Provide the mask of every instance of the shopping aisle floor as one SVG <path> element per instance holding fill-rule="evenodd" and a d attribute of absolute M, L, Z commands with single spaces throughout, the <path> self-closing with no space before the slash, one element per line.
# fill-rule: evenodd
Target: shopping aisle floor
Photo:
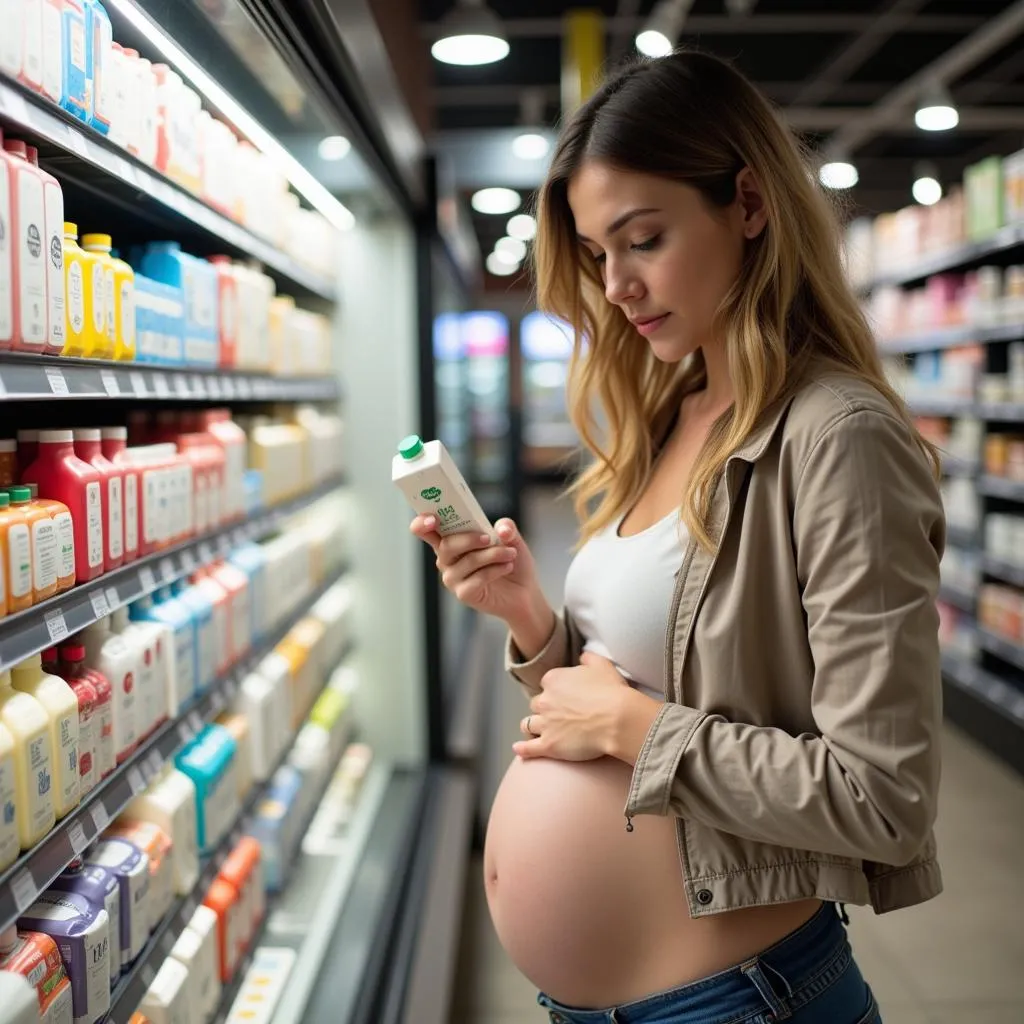
<path fill-rule="evenodd" d="M 944 733 L 944 774 L 937 831 L 946 889 L 941 897 L 922 906 L 876 918 L 870 910 L 851 908 L 851 935 L 856 955 L 880 1002 L 886 1024 L 1020 1024 L 1024 1019 L 1024 871 L 1021 867 L 1024 844 L 1024 780 L 951 726 Z M 541 1024 L 547 1018 L 535 1002 L 536 991 L 511 965 L 493 933 L 483 891 L 480 859 L 474 858 L 466 884 L 465 920 L 452 1024 Z M 542 569 L 544 589 L 557 602 L 573 536 L 573 518 L 565 503 L 555 503 L 550 493 L 532 495 L 527 507 L 531 544 Z M 524 706 L 516 686 L 499 686 L 495 727 L 493 780 L 485 780 L 487 801 L 509 758 Z"/>

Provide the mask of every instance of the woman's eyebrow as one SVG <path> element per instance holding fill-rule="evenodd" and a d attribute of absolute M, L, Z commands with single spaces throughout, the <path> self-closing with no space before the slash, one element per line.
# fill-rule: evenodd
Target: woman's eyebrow
<path fill-rule="evenodd" d="M 609 237 L 613 235 L 633 219 L 642 215 L 661 212 L 656 208 L 636 208 L 625 213 L 613 222 L 606 231 L 606 236 Z M 592 244 L 593 240 L 588 238 L 584 235 L 578 234 L 578 241 Z"/>

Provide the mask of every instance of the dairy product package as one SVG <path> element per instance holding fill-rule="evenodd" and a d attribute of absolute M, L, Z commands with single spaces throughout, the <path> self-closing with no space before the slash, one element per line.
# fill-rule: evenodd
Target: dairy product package
<path fill-rule="evenodd" d="M 113 873 L 102 867 L 77 863 L 60 874 L 50 886 L 50 891 L 76 893 L 86 899 L 95 907 L 101 907 L 107 912 L 109 928 L 109 964 L 111 984 L 115 983 L 122 971 L 120 889 L 118 879 Z"/>
<path fill-rule="evenodd" d="M 116 838 L 101 841 L 87 851 L 84 858 L 86 863 L 106 868 L 114 874 L 120 886 L 121 934 L 121 953 L 123 966 L 128 966 L 138 957 L 147 942 L 150 930 L 150 873 L 148 856 L 135 845 L 125 840 Z"/>

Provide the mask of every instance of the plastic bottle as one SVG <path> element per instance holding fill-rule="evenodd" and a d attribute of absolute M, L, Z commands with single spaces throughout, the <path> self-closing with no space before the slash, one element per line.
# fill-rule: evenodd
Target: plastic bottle
<path fill-rule="evenodd" d="M 79 731 L 78 721 L 79 715 L 77 698 L 65 681 L 56 676 L 43 673 L 40 656 L 36 654 L 14 666 L 11 675 L 14 689 L 35 697 L 45 710 L 48 716 L 51 747 L 54 753 L 54 760 L 52 796 L 56 818 L 61 819 L 80 802 L 80 785 L 78 761 Z"/>
<path fill-rule="evenodd" d="M 90 116 L 89 125 L 105 136 L 109 133 L 110 127 L 113 86 L 109 75 L 111 61 L 112 31 L 110 20 L 100 0 L 87 0 L 87 65 L 91 70 L 91 76 L 88 82 Z"/>
<path fill-rule="evenodd" d="M 229 256 L 222 255 L 208 257 L 210 263 L 215 267 L 217 274 L 219 315 L 218 325 L 219 347 L 219 364 L 221 368 L 235 368 L 238 356 L 239 304 L 238 283 L 233 264 Z"/>
<path fill-rule="evenodd" d="M 174 839 L 171 853 L 173 889 L 179 896 L 187 896 L 195 886 L 199 874 L 198 843 L 196 832 L 196 792 L 193 780 L 168 764 L 161 775 L 141 794 L 130 803 L 125 813 L 125 819 L 152 822 Z"/>
<path fill-rule="evenodd" d="M 50 887 L 53 891 L 77 894 L 85 898 L 92 906 L 104 909 L 108 916 L 109 932 L 109 983 L 112 988 L 120 978 L 122 963 L 121 936 L 121 894 L 119 880 L 113 872 L 96 865 L 87 865 L 79 858 L 75 858 L 69 865 L 53 882 Z"/>
<path fill-rule="evenodd" d="M 94 351 L 96 344 L 92 304 L 91 273 L 92 268 L 91 257 L 87 257 L 78 244 L 78 226 L 72 222 L 64 222 L 64 255 L 65 319 L 65 344 L 63 355 L 84 357 Z"/>
<path fill-rule="evenodd" d="M 249 576 L 235 565 L 228 562 L 219 562 L 210 568 L 209 575 L 219 582 L 229 594 L 231 613 L 231 639 L 232 661 L 237 661 L 249 654 L 252 644 L 252 607 L 249 586 Z"/>
<path fill-rule="evenodd" d="M 114 357 L 118 361 L 134 361 L 136 354 L 136 313 L 134 293 L 135 283 L 135 274 L 130 265 L 121 258 L 116 250 L 112 250 L 111 255 L 115 269 L 115 322 L 117 326 Z"/>
<path fill-rule="evenodd" d="M 171 587 L 171 591 L 190 612 L 196 627 L 196 693 L 201 696 L 208 691 L 216 680 L 218 655 L 217 640 L 213 617 L 214 607 L 212 600 L 203 591 L 183 580 L 177 580 Z"/>
<path fill-rule="evenodd" d="M 123 471 L 124 537 L 124 559 L 125 563 L 135 560 L 139 555 L 139 544 L 141 521 L 139 471 L 123 458 L 127 445 L 127 427 L 106 427 L 101 429 L 101 450 L 103 457 Z"/>
<path fill-rule="evenodd" d="M 60 543 L 56 524 L 48 512 L 32 502 L 30 488 L 22 486 L 9 489 L 11 517 L 19 516 L 28 529 L 31 548 L 32 582 L 32 603 L 38 603 L 54 595 L 57 591 L 58 574 L 61 561 Z"/>
<path fill-rule="evenodd" d="M 36 169 L 28 162 L 26 144 L 18 140 L 3 139 L 4 150 L 15 159 L 7 165 L 10 172 L 10 237 L 14 240 L 12 284 L 15 310 L 15 321 L 11 344 L 12 349 L 38 352 L 43 350 L 48 340 L 47 277 L 45 257 L 45 201 L 43 180 Z"/>
<path fill-rule="evenodd" d="M 88 104 L 88 80 L 92 74 L 87 62 L 88 54 L 84 0 L 64 0 L 63 21 L 63 44 L 64 68 L 61 106 L 81 121 L 87 122 L 90 115 Z"/>
<path fill-rule="evenodd" d="M 247 438 L 245 433 L 231 418 L 230 410 L 225 409 L 206 410 L 200 417 L 200 425 L 224 451 L 225 460 L 224 477 L 224 521 L 233 521 L 245 515 L 244 478 L 246 467 Z"/>
<path fill-rule="evenodd" d="M 52 793 L 54 768 L 48 716 L 46 710 L 34 697 L 13 688 L 11 672 L 1 672 L 0 677 L 0 718 L 13 738 L 16 797 L 15 805 L 19 840 L 22 850 L 28 850 L 47 834 L 56 821 Z"/>
<path fill-rule="evenodd" d="M 98 782 L 106 778 L 116 766 L 113 689 L 111 682 L 102 672 L 88 665 L 86 648 L 79 637 L 74 644 L 64 644 L 60 650 L 62 675 L 70 684 L 72 678 L 86 678 L 96 691 L 96 721 L 95 736 L 96 776 Z"/>
<path fill-rule="evenodd" d="M 93 290 L 94 314 L 98 337 L 96 348 L 93 355 L 98 358 L 113 359 L 115 353 L 117 337 L 117 326 L 115 292 L 115 265 L 111 256 L 112 240 L 109 234 L 92 233 L 83 235 L 81 239 L 81 247 L 85 252 L 93 254 L 96 259 L 93 269 Z M 102 321 L 96 314 L 96 308 L 102 308 Z"/>
<path fill-rule="evenodd" d="M 112 629 L 134 650 L 138 667 L 136 717 L 139 742 L 147 737 L 166 720 L 169 667 L 172 649 L 171 631 L 165 624 L 149 621 L 131 621 L 127 606 L 113 611 L 111 618 Z"/>
<path fill-rule="evenodd" d="M 0 530 L 3 534 L 3 547 L 5 551 L 4 571 L 7 613 L 13 613 L 31 607 L 33 603 L 33 577 L 31 529 L 21 512 L 11 509 L 10 493 L 6 491 L 0 495 Z"/>
<path fill-rule="evenodd" d="M 124 558 L 124 469 L 112 462 L 103 454 L 101 444 L 101 430 L 97 428 L 83 428 L 74 430 L 74 453 L 99 473 L 103 483 L 101 497 L 104 531 L 104 569 L 108 572 L 121 566 Z"/>
<path fill-rule="evenodd" d="M 213 606 L 213 620 L 217 654 L 217 675 L 223 675 L 230 667 L 234 659 L 231 637 L 231 610 L 229 594 L 221 582 L 209 575 L 205 570 L 200 570 L 192 578 L 192 583 L 206 598 Z"/>
<path fill-rule="evenodd" d="M 4 870 L 17 859 L 20 847 L 17 819 L 17 793 L 15 759 L 16 751 L 14 737 L 0 719 L 0 871 Z"/>
<path fill-rule="evenodd" d="M 170 717 L 176 717 L 184 706 L 190 702 L 195 694 L 197 636 L 195 623 L 188 608 L 170 595 L 164 587 L 151 597 L 143 597 L 132 604 L 130 611 L 131 621 L 156 623 L 167 626 L 170 652 L 167 694 L 167 712 Z"/>
<path fill-rule="evenodd" d="M 102 480 L 98 471 L 75 455 L 73 447 L 73 432 L 69 430 L 47 430 L 40 432 L 38 454 L 35 460 L 23 473 L 23 482 L 38 484 L 41 496 L 62 502 L 70 511 L 74 526 L 76 579 L 80 584 L 102 575 L 104 562 L 104 534 L 102 508 Z"/>
<path fill-rule="evenodd" d="M 111 689 L 112 746 L 115 763 L 120 764 L 132 755 L 138 743 L 137 680 L 139 675 L 138 654 L 124 638 L 111 632 L 111 618 L 107 616 L 90 625 L 80 634 L 85 650 L 85 665 L 109 681 Z"/>
<path fill-rule="evenodd" d="M 34 483 L 27 485 L 34 505 L 46 511 L 55 524 L 58 546 L 58 568 L 57 593 L 63 592 L 74 586 L 76 580 L 75 569 L 74 527 L 71 515 L 66 505 L 53 499 L 39 499 L 38 494 L 38 485 Z"/>
<path fill-rule="evenodd" d="M 86 677 L 83 661 L 85 652 L 83 647 L 65 645 L 61 650 L 60 674 L 74 693 L 78 704 L 78 759 L 80 783 L 80 794 L 83 799 L 95 786 L 99 780 L 98 771 L 98 718 L 97 709 L 99 696 L 91 680 Z"/>
<path fill-rule="evenodd" d="M 28 145 L 27 150 L 29 162 L 35 167 L 43 181 L 45 238 L 44 255 L 47 279 L 46 283 L 48 336 L 42 351 L 52 354 L 62 354 L 66 338 L 65 285 L 64 276 L 64 201 L 62 189 L 56 178 L 38 166 L 38 149 Z"/>

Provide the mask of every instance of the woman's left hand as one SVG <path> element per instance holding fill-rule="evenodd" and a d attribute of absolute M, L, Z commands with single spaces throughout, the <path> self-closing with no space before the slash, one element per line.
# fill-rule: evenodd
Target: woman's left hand
<path fill-rule="evenodd" d="M 586 651 L 579 667 L 555 669 L 546 673 L 541 681 L 542 691 L 530 701 L 530 713 L 520 724 L 521 732 L 532 738 L 513 744 L 513 751 L 522 758 L 545 757 L 568 761 L 585 761 L 613 754 L 625 708 L 632 697 L 646 700 L 656 707 L 656 703 L 633 690 L 611 661 Z"/>

